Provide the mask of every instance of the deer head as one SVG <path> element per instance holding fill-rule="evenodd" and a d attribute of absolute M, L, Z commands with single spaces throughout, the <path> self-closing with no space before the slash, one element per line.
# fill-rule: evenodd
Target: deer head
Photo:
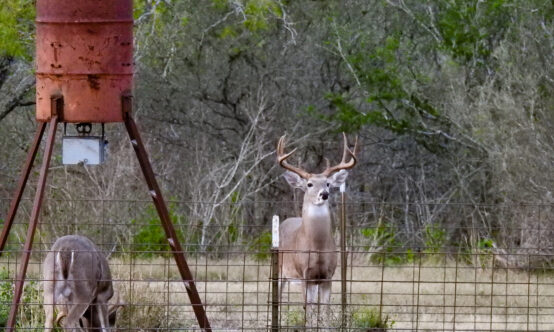
<path fill-rule="evenodd" d="M 280 139 L 277 148 L 277 158 L 280 166 L 288 170 L 283 176 L 292 187 L 300 189 L 305 192 L 304 197 L 304 208 L 306 204 L 318 206 L 327 203 L 331 187 L 339 187 L 346 179 L 348 175 L 347 170 L 355 166 L 357 161 L 355 153 L 357 146 L 357 137 L 352 151 L 348 146 L 346 135 L 343 132 L 344 144 L 342 161 L 338 164 L 331 167 L 328 162 L 327 168 L 323 172 L 318 174 L 310 173 L 298 167 L 290 165 L 286 160 L 297 150 L 295 149 L 288 153 L 285 153 L 285 134 Z M 350 156 L 350 160 L 346 162 L 347 156 Z"/>
<path fill-rule="evenodd" d="M 83 315 L 79 320 L 79 324 L 81 328 L 85 329 L 85 331 L 95 331 L 100 327 L 99 316 L 98 310 L 93 306 L 95 305 L 90 305 L 87 309 Z M 108 326 L 113 328 L 116 324 L 117 315 L 120 310 L 126 306 L 126 302 L 120 299 L 119 291 L 115 290 L 114 291 L 113 297 L 109 300 L 108 305 Z M 61 306 L 58 312 L 55 320 L 54 325 L 61 326 L 63 325 L 62 321 L 67 318 L 66 306 Z"/>

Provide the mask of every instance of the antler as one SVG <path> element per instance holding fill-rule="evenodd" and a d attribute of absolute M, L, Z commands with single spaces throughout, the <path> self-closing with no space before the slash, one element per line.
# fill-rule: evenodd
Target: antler
<path fill-rule="evenodd" d="M 289 153 L 285 154 L 284 150 L 284 146 L 285 134 L 279 140 L 277 147 L 277 158 L 280 165 L 281 166 L 286 169 L 297 174 L 305 179 L 309 178 L 313 175 L 300 168 L 291 165 L 285 160 L 289 157 L 296 151 L 296 148 Z"/>
<path fill-rule="evenodd" d="M 348 149 L 348 144 L 346 135 L 343 131 L 344 144 L 342 161 L 339 164 L 332 167 L 327 166 L 327 167 L 321 174 L 325 176 L 329 176 L 333 173 L 343 169 L 350 169 L 354 167 L 357 161 L 356 155 L 355 155 L 357 147 L 358 138 L 356 135 L 355 144 L 353 150 Z M 346 160 L 348 154 L 350 154 L 351 158 L 347 163 Z"/>

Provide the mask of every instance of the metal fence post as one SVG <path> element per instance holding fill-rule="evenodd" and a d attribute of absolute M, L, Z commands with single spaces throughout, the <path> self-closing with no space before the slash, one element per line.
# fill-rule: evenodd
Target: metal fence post
<path fill-rule="evenodd" d="M 346 240 L 346 214 L 345 197 L 346 183 L 344 183 L 340 186 L 341 198 L 341 219 L 340 236 L 341 258 L 341 326 L 342 330 L 345 330 L 347 326 L 347 315 L 346 311 L 347 303 L 347 291 L 346 287 L 347 269 L 347 263 Z"/>
<path fill-rule="evenodd" d="M 279 251 L 279 217 L 274 214 L 272 222 L 272 237 L 271 260 L 271 269 L 272 273 L 271 280 L 272 286 L 271 290 L 272 294 L 272 305 L 271 328 L 271 332 L 278 332 L 280 327 L 279 324 L 279 261 L 278 257 Z"/>

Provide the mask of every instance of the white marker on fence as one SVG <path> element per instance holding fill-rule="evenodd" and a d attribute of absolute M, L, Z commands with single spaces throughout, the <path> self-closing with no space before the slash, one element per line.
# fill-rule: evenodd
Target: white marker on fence
<path fill-rule="evenodd" d="M 279 246 L 279 217 L 280 216 L 274 215 L 272 219 L 272 248 L 278 248 Z"/>
<path fill-rule="evenodd" d="M 346 190 L 346 182 L 344 182 L 340 185 L 339 189 L 341 193 L 344 193 Z"/>

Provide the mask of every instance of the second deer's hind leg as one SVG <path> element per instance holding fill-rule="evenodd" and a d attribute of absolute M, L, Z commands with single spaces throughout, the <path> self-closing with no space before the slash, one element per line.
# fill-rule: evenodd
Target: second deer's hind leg
<path fill-rule="evenodd" d="M 54 295 L 53 291 L 54 286 L 53 282 L 45 281 L 44 286 L 44 291 L 43 295 L 44 299 L 43 302 L 43 306 L 45 313 L 45 319 L 44 332 L 48 332 L 52 331 L 54 322 Z"/>

